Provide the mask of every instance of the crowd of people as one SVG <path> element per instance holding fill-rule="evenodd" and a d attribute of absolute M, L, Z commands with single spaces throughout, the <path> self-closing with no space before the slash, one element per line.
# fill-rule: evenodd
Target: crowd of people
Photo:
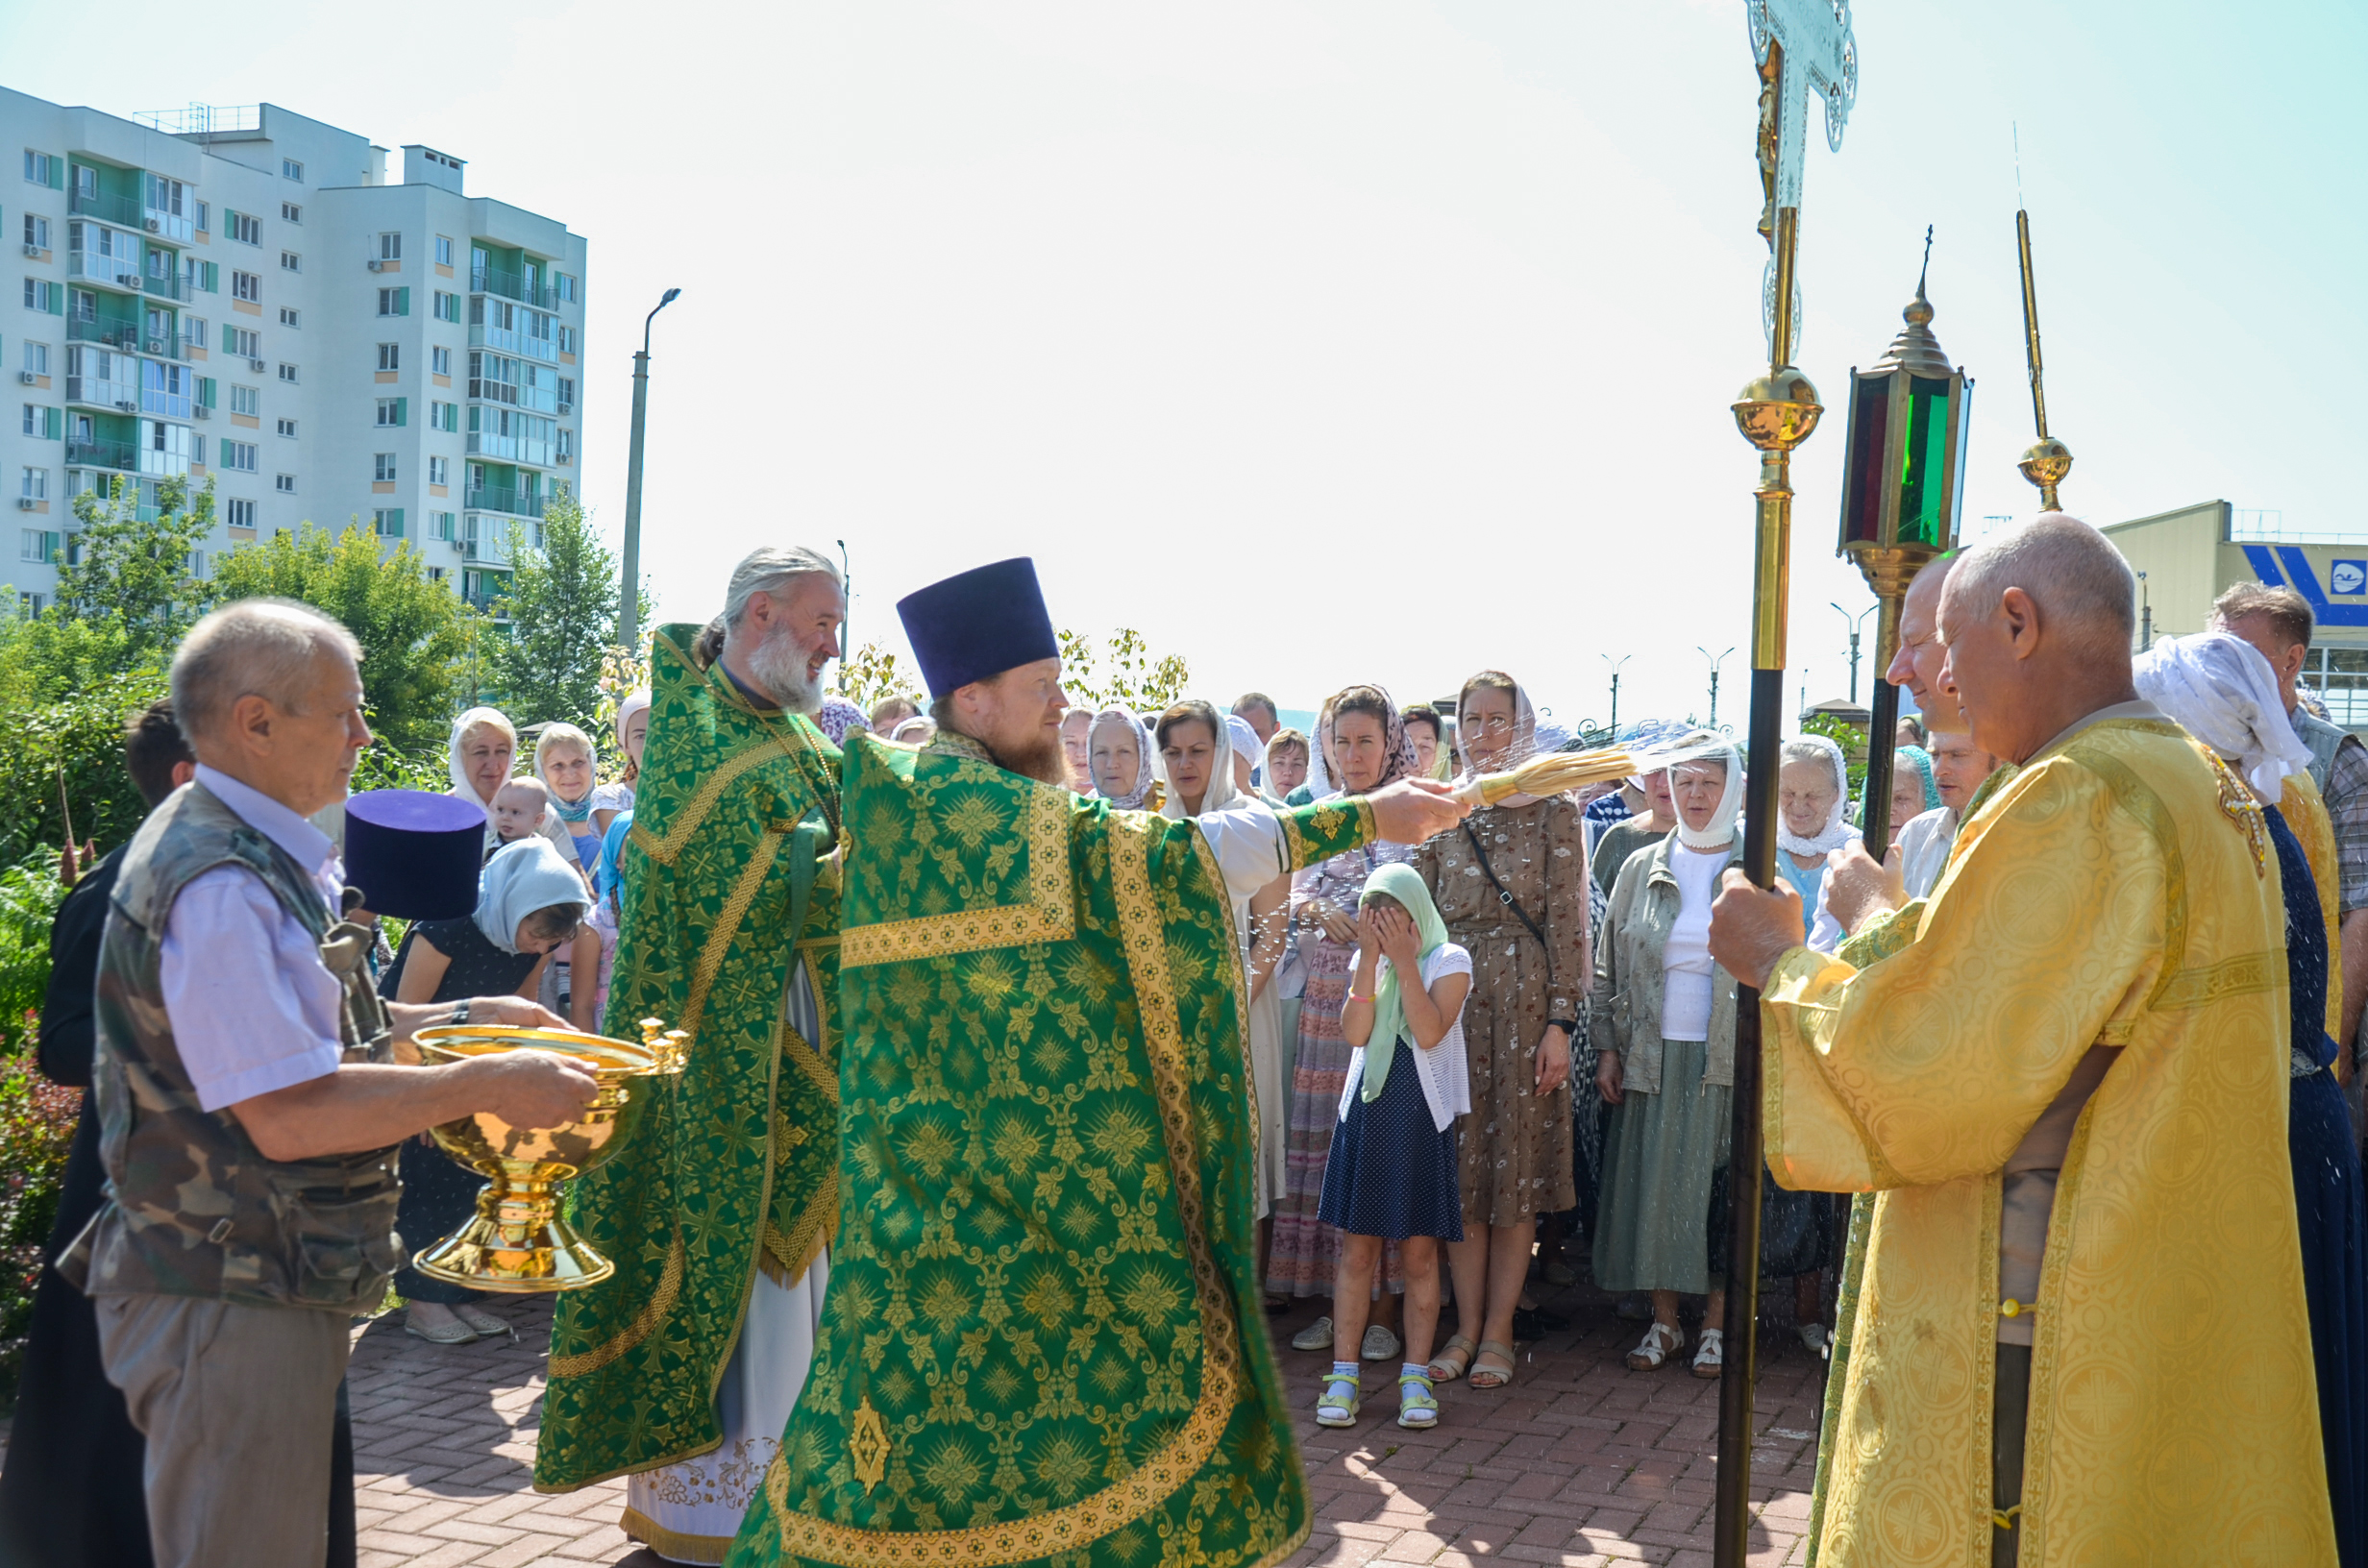
<path fill-rule="evenodd" d="M 1587 1276 L 1638 1329 L 1630 1370 L 1721 1375 L 1740 988 L 1764 997 L 1762 1278 L 1788 1279 L 1800 1343 L 1834 1362 L 1812 1527 L 1829 1562 L 1887 1562 L 1911 1500 L 1962 1492 L 1970 1546 L 2010 1564 L 2031 1542 L 2282 1543 L 2263 1561 L 2368 1561 L 2368 1264 L 2351 1055 L 2368 971 L 2368 747 L 2312 712 L 2296 680 L 2313 625 L 2298 595 L 2247 583 L 2221 598 L 2211 629 L 2130 657 L 2129 569 L 2099 534 L 2054 513 L 1918 576 L 1887 678 L 1913 699 L 1893 751 L 1887 857 L 1870 856 L 1853 756 L 1825 734 L 1785 741 L 1774 786 L 1777 887 L 1743 880 L 1745 758 L 1731 738 L 1668 722 L 1624 728 L 1633 778 L 1477 806 L 1455 788 L 1571 745 L 1511 674 L 1481 668 L 1437 703 L 1346 684 L 1299 730 L 1263 692 L 1145 712 L 1071 704 L 1032 566 L 1005 561 L 931 585 L 898 606 L 931 695 L 859 708 L 822 690 L 846 607 L 838 572 L 809 550 L 760 549 L 737 568 L 712 623 L 658 628 L 650 687 L 620 705 L 610 766 L 585 731 L 472 709 L 452 725 L 449 796 L 466 806 L 476 908 L 384 936 L 336 861 L 337 807 L 366 730 L 344 628 L 300 606 L 246 600 L 201 621 L 126 753 L 156 812 L 62 912 L 44 1069 L 91 1084 L 0 1505 L 0 1542 L 48 1563 L 135 1536 L 157 1564 L 301 1564 L 352 1550 L 343 1323 L 395 1281 L 412 1335 L 446 1346 L 508 1330 L 469 1292 L 407 1264 L 468 1216 L 479 1183 L 420 1135 L 464 1111 L 551 1126 L 587 1102 L 592 1081 L 552 1056 L 402 1066 L 412 1031 L 448 1018 L 607 1031 L 652 1015 L 681 1025 L 693 1047 L 629 1147 L 574 1185 L 569 1219 L 618 1273 L 558 1302 L 535 1482 L 550 1492 L 627 1475 L 626 1531 L 679 1562 L 851 1561 L 884 1539 L 969 1531 L 995 1561 L 1035 1562 L 1110 1538 L 1246 1568 L 1304 1536 L 1308 1508 L 1263 1319 L 1324 1303 L 1289 1345 L 1331 1358 L 1312 1416 L 1333 1428 L 1366 1420 L 1364 1362 L 1395 1362 L 1394 1420 L 1433 1427 L 1448 1383 L 1487 1395 L 1520 1377 L 1516 1346 L 1557 1325 L 1543 1293 Z M 2201 1455 L 2246 1455 L 2241 1506 Z M 2185 1265 L 2199 1225 L 2220 1262 Z"/>

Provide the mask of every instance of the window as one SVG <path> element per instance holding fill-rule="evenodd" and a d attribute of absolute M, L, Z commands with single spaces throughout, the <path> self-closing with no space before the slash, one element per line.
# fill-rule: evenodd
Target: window
<path fill-rule="evenodd" d="M 195 218 L 194 227 L 197 232 L 203 233 L 210 232 L 210 204 L 203 201 L 195 202 Z"/>
<path fill-rule="evenodd" d="M 431 402 L 430 429 L 450 432 L 458 432 L 458 404 L 448 402 Z"/>
<path fill-rule="evenodd" d="M 299 380 L 297 365 L 282 361 L 278 367 L 278 377 L 281 381 L 294 384 Z"/>
<path fill-rule="evenodd" d="M 397 454 L 390 453 L 374 453 L 374 482 L 395 482 L 397 478 Z"/>
<path fill-rule="evenodd" d="M 557 335 L 558 353 L 570 355 L 577 353 L 577 331 L 572 327 L 561 325 L 556 330 Z"/>
<path fill-rule="evenodd" d="M 449 377 L 452 373 L 452 358 L 451 350 L 447 347 L 431 347 L 432 370 L 434 374 Z"/>
<path fill-rule="evenodd" d="M 228 237 L 244 244 L 260 246 L 260 221 L 259 217 L 226 209 L 226 233 Z"/>
<path fill-rule="evenodd" d="M 260 392 L 259 388 L 233 383 L 230 389 L 230 408 L 234 414 L 259 416 Z"/>
<path fill-rule="evenodd" d="M 557 432 L 555 450 L 555 460 L 560 463 L 572 462 L 574 454 L 574 430 L 562 427 Z"/>
<path fill-rule="evenodd" d="M 27 149 L 23 155 L 24 178 L 27 182 L 56 189 L 62 188 L 61 160 L 53 155 Z"/>
<path fill-rule="evenodd" d="M 557 298 L 563 303 L 577 303 L 579 299 L 579 282 L 573 275 L 555 272 L 553 276 Z"/>
<path fill-rule="evenodd" d="M 302 161 L 284 158 L 282 161 L 282 174 L 284 179 L 301 182 L 305 179 L 305 168 Z"/>
<path fill-rule="evenodd" d="M 57 531 L 27 528 L 20 531 L 20 558 L 27 562 L 49 564 L 55 560 L 60 547 L 60 537 Z M 36 471 L 26 470 L 26 478 L 29 483 Z"/>
<path fill-rule="evenodd" d="M 282 306 L 279 310 L 280 325 L 294 329 L 301 329 L 300 311 L 297 307 Z"/>
<path fill-rule="evenodd" d="M 259 303 L 260 281 L 259 275 L 234 270 L 233 275 L 233 292 L 235 299 L 251 303 Z"/>
<path fill-rule="evenodd" d="M 404 510 L 399 507 L 374 510 L 374 525 L 376 532 L 382 537 L 401 538 L 404 534 Z"/>
<path fill-rule="evenodd" d="M 434 259 L 437 264 L 449 266 L 454 265 L 454 242 L 449 236 L 437 235 L 434 239 Z"/>
<path fill-rule="evenodd" d="M 256 472 L 258 448 L 252 443 L 234 441 L 224 438 L 220 442 L 221 468 L 241 472 Z"/>
<path fill-rule="evenodd" d="M 23 368 L 28 372 L 37 376 L 46 376 L 50 374 L 50 346 L 45 343 L 28 341 L 23 344 Z"/>
<path fill-rule="evenodd" d="M 38 439 L 58 440 L 62 438 L 62 413 L 61 409 L 27 403 L 23 406 L 22 434 Z"/>
<path fill-rule="evenodd" d="M 407 426 L 407 398 L 382 398 L 377 400 L 377 425 L 382 428 L 398 428 Z"/>
<path fill-rule="evenodd" d="M 256 526 L 256 502 L 252 500 L 231 499 L 226 502 L 226 519 L 230 527 L 251 528 Z"/>
<path fill-rule="evenodd" d="M 51 249 L 50 220 L 46 217 L 29 213 L 24 216 L 24 244 L 44 250 Z"/>
<path fill-rule="evenodd" d="M 206 319 L 184 312 L 180 318 L 181 335 L 185 345 L 203 350 L 209 342 L 209 327 Z"/>
<path fill-rule="evenodd" d="M 295 225 L 301 225 L 303 221 L 303 208 L 301 205 L 284 201 L 281 204 L 283 221 Z"/>
<path fill-rule="evenodd" d="M 186 555 L 185 564 L 188 575 L 195 577 L 203 578 L 207 572 L 207 551 L 202 549 L 192 549 Z"/>
<path fill-rule="evenodd" d="M 429 480 L 430 485 L 449 485 L 449 458 L 441 456 L 432 456 L 428 459 Z"/>
<path fill-rule="evenodd" d="M 80 165 L 73 169 L 74 184 L 77 194 L 86 198 L 95 198 L 97 194 L 97 170 L 89 165 Z"/>
<path fill-rule="evenodd" d="M 21 495 L 28 499 L 38 501 L 47 499 L 49 473 L 46 469 L 28 467 L 22 470 Z"/>
<path fill-rule="evenodd" d="M 382 317 L 393 316 L 408 316 L 408 287 L 388 287 L 378 289 L 378 314 Z"/>
<path fill-rule="evenodd" d="M 217 406 L 217 382 L 214 378 L 195 378 L 195 403 L 208 410 Z"/>
<path fill-rule="evenodd" d="M 449 511 L 432 511 L 429 515 L 428 537 L 436 540 L 451 540 L 454 536 L 454 514 Z"/>
<path fill-rule="evenodd" d="M 194 291 L 218 292 L 218 267 L 216 263 L 184 256 L 183 259 L 183 282 L 185 292 Z"/>
<path fill-rule="evenodd" d="M 379 258 L 382 260 L 401 260 L 401 235 L 399 232 L 382 232 L 378 234 L 379 250 Z"/>
<path fill-rule="evenodd" d="M 226 325 L 224 334 L 225 353 L 253 359 L 259 357 L 259 331 Z"/>
<path fill-rule="evenodd" d="M 295 476 L 288 474 L 280 474 L 276 476 L 275 486 L 280 493 L 294 494 L 297 488 Z"/>
<path fill-rule="evenodd" d="M 433 293 L 433 313 L 436 319 L 456 324 L 459 320 L 459 298 L 457 294 L 439 290 Z"/>
<path fill-rule="evenodd" d="M 377 367 L 380 372 L 392 372 L 400 369 L 400 345 L 393 343 L 382 343 L 377 346 L 378 355 Z"/>
<path fill-rule="evenodd" d="M 24 282 L 23 301 L 25 308 L 59 315 L 63 314 L 65 291 L 62 285 L 48 281 L 27 278 Z"/>
<path fill-rule="evenodd" d="M 298 431 L 297 421 L 292 418 L 283 417 L 277 420 L 277 430 L 280 437 L 296 438 Z"/>
<path fill-rule="evenodd" d="M 280 263 L 284 271 L 301 272 L 301 256 L 297 253 L 284 250 L 281 254 Z"/>

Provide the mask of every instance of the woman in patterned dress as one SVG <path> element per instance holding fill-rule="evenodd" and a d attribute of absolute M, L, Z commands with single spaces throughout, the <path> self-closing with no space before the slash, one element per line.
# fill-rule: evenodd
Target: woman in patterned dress
<path fill-rule="evenodd" d="M 1366 880 L 1379 865 L 1411 860 L 1414 849 L 1377 843 L 1302 870 L 1295 875 L 1290 906 L 1305 975 L 1293 1076 L 1285 1188 L 1274 1203 L 1268 1288 L 1295 1296 L 1325 1294 L 1333 1289 L 1341 1234 L 1318 1217 L 1324 1172 L 1351 1053 L 1339 1021 L 1357 943 L 1355 910 Z M 1335 789 L 1325 799 L 1366 793 L 1415 772 L 1415 753 L 1394 700 L 1378 686 L 1349 686 L 1327 703 Z M 1403 1290 L 1396 1247 L 1386 1247 L 1382 1271 L 1390 1287 L 1378 1304 L 1363 1348 L 1373 1360 L 1397 1354 L 1395 1295 Z M 1314 1351 L 1331 1346 L 1333 1326 L 1329 1314 L 1293 1338 L 1295 1348 Z"/>
<path fill-rule="evenodd" d="M 1587 861 L 1582 813 L 1568 798 L 1517 796 L 1471 815 L 1463 830 L 1444 834 L 1419 848 L 1414 860 L 1455 942 L 1471 953 L 1475 977 L 1464 1019 L 1473 1109 L 1461 1119 L 1459 1182 L 1465 1236 L 1448 1245 L 1459 1331 L 1431 1363 L 1433 1378 L 1449 1381 L 1467 1375 L 1474 1388 L 1501 1387 L 1514 1375 L 1514 1322 L 1541 1216 L 1576 1207 L 1569 1077 L 1573 1042 L 1591 974 Z M 1535 749 L 1535 711 L 1517 682 L 1501 672 L 1484 671 L 1466 681 L 1458 699 L 1457 729 L 1474 773 L 1508 771 Z"/>

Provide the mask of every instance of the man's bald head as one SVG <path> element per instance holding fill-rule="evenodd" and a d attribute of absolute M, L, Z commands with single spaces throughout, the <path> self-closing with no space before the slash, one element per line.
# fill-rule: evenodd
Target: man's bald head
<path fill-rule="evenodd" d="M 2134 576 L 2117 550 L 2097 531 L 2064 513 L 2045 513 L 2019 528 L 1984 540 L 1959 556 L 1944 585 L 1938 631 L 1948 653 L 1939 683 L 1955 688 L 1978 746 L 2005 761 L 2021 764 L 2062 729 L 2098 709 L 2135 698 L 2131 676 L 2131 645 L 2134 628 Z"/>
<path fill-rule="evenodd" d="M 1952 551 L 1926 564 L 1912 582 L 1902 601 L 1897 649 L 1883 676 L 1889 684 L 1910 690 L 1929 730 L 1935 733 L 1962 733 L 1967 725 L 1953 689 L 1942 686 L 1939 677 L 1946 654 L 1937 635 L 1938 614 L 1943 589 L 1960 552 Z"/>

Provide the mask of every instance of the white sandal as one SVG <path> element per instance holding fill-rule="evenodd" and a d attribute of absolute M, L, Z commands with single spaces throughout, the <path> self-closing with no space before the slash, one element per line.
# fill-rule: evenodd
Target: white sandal
<path fill-rule="evenodd" d="M 1694 1376 L 1705 1379 L 1718 1379 L 1723 1373 L 1723 1330 L 1706 1328 L 1701 1331 L 1698 1348 L 1693 1360 L 1691 1369 Z"/>
<path fill-rule="evenodd" d="M 1669 1355 L 1683 1348 L 1686 1338 L 1681 1328 L 1655 1322 L 1648 1329 L 1640 1346 L 1628 1354 L 1625 1364 L 1633 1371 L 1656 1371 L 1664 1365 Z"/>

